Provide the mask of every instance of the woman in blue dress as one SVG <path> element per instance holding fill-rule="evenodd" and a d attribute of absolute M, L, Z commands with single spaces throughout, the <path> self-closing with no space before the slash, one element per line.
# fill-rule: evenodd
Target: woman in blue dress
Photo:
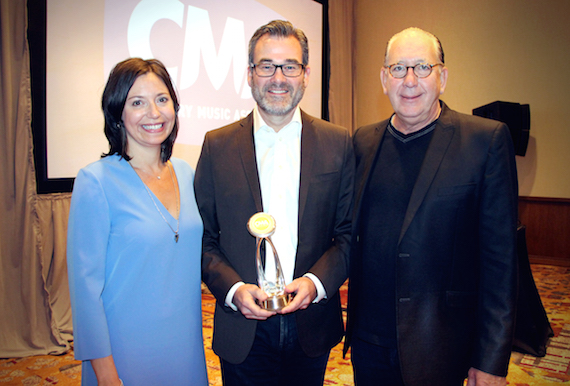
<path fill-rule="evenodd" d="M 171 157 L 173 144 L 178 131 L 178 100 L 167 71 L 160 61 L 132 58 L 117 64 L 111 73 L 103 94 L 102 105 L 105 118 L 105 133 L 111 149 L 101 159 L 80 170 L 74 184 L 68 229 L 68 267 L 73 317 L 75 358 L 82 361 L 82 385 L 208 385 L 202 334 L 200 256 L 201 252 L 202 224 L 195 202 L 193 188 L 194 172 L 186 162 Z"/>

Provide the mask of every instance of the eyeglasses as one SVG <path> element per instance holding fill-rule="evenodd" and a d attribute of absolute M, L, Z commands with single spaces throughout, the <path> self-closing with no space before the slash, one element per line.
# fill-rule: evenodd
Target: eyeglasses
<path fill-rule="evenodd" d="M 390 73 L 393 77 L 398 79 L 403 78 L 407 75 L 409 68 L 412 68 L 415 75 L 419 78 L 424 78 L 429 76 L 432 72 L 432 68 L 439 65 L 444 65 L 441 63 L 433 64 L 423 63 L 419 63 L 413 66 L 406 66 L 402 64 L 397 63 L 389 66 L 383 66 L 388 69 Z"/>
<path fill-rule="evenodd" d="M 282 72 L 285 77 L 297 77 L 301 75 L 305 68 L 304 64 L 296 63 L 290 63 L 278 65 L 271 63 L 259 63 L 257 64 L 251 64 L 251 67 L 254 71 L 259 77 L 272 77 L 276 72 L 277 68 L 280 68 Z"/>

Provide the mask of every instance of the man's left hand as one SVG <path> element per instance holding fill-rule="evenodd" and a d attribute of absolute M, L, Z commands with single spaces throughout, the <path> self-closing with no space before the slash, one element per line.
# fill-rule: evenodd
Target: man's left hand
<path fill-rule="evenodd" d="M 507 385 L 506 378 L 487 373 L 472 367 L 468 372 L 468 378 L 466 386 L 503 386 Z"/>
<path fill-rule="evenodd" d="M 280 314 L 284 314 L 293 312 L 299 309 L 306 309 L 317 296 L 317 290 L 312 280 L 306 277 L 301 277 L 294 280 L 288 285 L 285 288 L 285 292 L 289 294 L 294 294 L 294 296 L 286 307 L 279 311 Z"/>

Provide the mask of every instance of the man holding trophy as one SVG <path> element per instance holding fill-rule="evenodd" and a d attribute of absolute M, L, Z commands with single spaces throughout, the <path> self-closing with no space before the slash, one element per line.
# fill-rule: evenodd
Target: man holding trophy
<path fill-rule="evenodd" d="M 202 267 L 203 280 L 217 299 L 214 323 L 213 350 L 220 358 L 224 385 L 322 385 L 330 349 L 340 342 L 344 330 L 338 290 L 347 277 L 354 170 L 354 158 L 350 136 L 347 130 L 306 114 L 298 106 L 309 80 L 308 45 L 305 34 L 286 21 L 273 21 L 258 29 L 250 40 L 248 79 L 256 105 L 252 113 L 240 121 L 207 133 L 196 170 L 195 185 L 196 197 L 204 224 Z"/>

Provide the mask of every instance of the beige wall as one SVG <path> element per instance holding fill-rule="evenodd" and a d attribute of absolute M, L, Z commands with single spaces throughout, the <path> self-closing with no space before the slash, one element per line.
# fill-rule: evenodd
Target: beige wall
<path fill-rule="evenodd" d="M 473 108 L 498 100 L 529 104 L 531 113 L 531 136 L 526 157 L 517 156 L 520 196 L 570 198 L 570 131 L 569 127 L 570 96 L 570 0 L 488 0 L 470 1 L 464 0 L 398 1 L 356 0 L 356 101 L 358 126 L 374 122 L 389 117 L 393 111 L 387 98 L 382 93 L 379 77 L 386 41 L 395 33 L 409 26 L 416 26 L 434 33 L 442 41 L 449 73 L 448 87 L 442 98 L 452 109 L 470 114 Z"/>

